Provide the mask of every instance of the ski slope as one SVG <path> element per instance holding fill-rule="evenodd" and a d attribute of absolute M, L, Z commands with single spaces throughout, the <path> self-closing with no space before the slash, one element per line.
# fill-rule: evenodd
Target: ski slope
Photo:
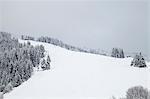
<path fill-rule="evenodd" d="M 51 70 L 47 71 L 43 71 L 35 72 L 31 78 L 20 86 L 16 88 L 11 92 L 7 94 L 5 94 L 4 99 L 110 99 L 111 96 L 120 97 L 124 97 L 127 90 L 129 88 L 133 86 L 140 85 L 147 87 L 149 82 L 148 81 L 148 72 L 150 72 L 149 68 L 139 68 L 131 67 L 130 65 L 132 58 L 128 58 L 120 59 L 104 56 L 85 53 L 70 51 L 50 44 L 32 41 L 30 41 L 32 45 L 37 45 L 42 44 L 45 48 L 50 56 L 52 61 L 51 64 Z M 27 41 L 19 40 L 19 42 L 25 42 Z"/>

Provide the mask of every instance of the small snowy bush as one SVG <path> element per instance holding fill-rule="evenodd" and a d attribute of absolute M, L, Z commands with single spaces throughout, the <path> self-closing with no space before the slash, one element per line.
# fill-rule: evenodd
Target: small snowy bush
<path fill-rule="evenodd" d="M 144 88 L 141 86 L 137 86 L 135 87 L 129 88 L 126 94 L 126 99 L 148 99 L 148 90 Z"/>
<path fill-rule="evenodd" d="M 126 97 L 116 98 L 114 96 L 109 99 L 150 99 L 150 92 L 148 92 L 148 89 L 144 88 L 141 86 L 134 86 L 136 87 L 132 87 L 128 89 L 126 93 Z"/>

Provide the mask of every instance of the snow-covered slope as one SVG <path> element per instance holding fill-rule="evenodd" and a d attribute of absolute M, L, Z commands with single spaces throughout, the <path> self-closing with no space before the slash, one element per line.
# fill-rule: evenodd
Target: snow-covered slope
<path fill-rule="evenodd" d="M 120 97 L 124 96 L 127 89 L 133 86 L 140 85 L 147 87 L 148 85 L 148 76 L 149 68 L 145 68 L 141 69 L 141 68 L 130 67 L 130 64 L 132 59 L 130 58 L 120 59 L 103 56 L 91 54 L 77 52 L 69 51 L 67 50 L 50 44 L 31 41 L 31 44 L 35 45 L 40 44 L 44 44 L 45 48 L 49 54 L 52 60 L 51 65 L 52 66 L 50 71 L 45 71 L 35 72 L 34 74 L 29 80 L 13 90 L 12 92 L 5 95 L 5 99 L 90 99 L 88 98 L 95 99 L 110 99 L 111 96 L 116 96 Z M 21 42 L 25 42 L 27 41 L 18 40 Z"/>

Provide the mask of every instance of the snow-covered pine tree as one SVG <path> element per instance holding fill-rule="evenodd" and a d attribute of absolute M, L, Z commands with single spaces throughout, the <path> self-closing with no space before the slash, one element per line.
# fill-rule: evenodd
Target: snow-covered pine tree
<path fill-rule="evenodd" d="M 3 91 L 4 94 L 10 92 L 13 88 L 12 84 L 11 83 L 11 82 L 7 84 Z"/>
<path fill-rule="evenodd" d="M 12 85 L 15 87 L 19 86 L 23 81 L 22 80 L 20 75 L 18 71 L 16 71 L 14 76 L 12 80 Z"/>
<path fill-rule="evenodd" d="M 141 67 L 139 68 L 143 67 L 147 67 L 145 61 L 145 60 L 141 53 L 138 54 L 137 53 L 131 63 L 131 66 L 137 67 Z"/>
<path fill-rule="evenodd" d="M 125 58 L 123 49 L 120 49 L 120 56 L 121 54 L 120 58 Z"/>
<path fill-rule="evenodd" d="M 51 59 L 50 61 L 50 56 L 48 55 L 46 60 L 44 59 L 42 59 L 41 64 L 42 71 L 43 70 L 49 70 L 50 69 L 50 65 Z"/>
<path fill-rule="evenodd" d="M 40 45 L 39 48 L 40 52 L 39 50 L 40 54 L 41 59 L 42 58 L 46 55 L 44 55 L 45 50 L 43 45 Z"/>
<path fill-rule="evenodd" d="M 50 68 L 50 64 L 51 60 L 49 54 L 47 57 L 46 66 L 46 70 L 49 70 Z"/>
<path fill-rule="evenodd" d="M 117 57 L 117 53 L 116 48 L 113 48 L 112 50 L 111 57 Z"/>
<path fill-rule="evenodd" d="M 124 58 L 124 54 L 123 49 L 117 48 L 113 48 L 112 50 L 111 57 L 122 58 Z"/>
<path fill-rule="evenodd" d="M 43 59 L 42 58 L 41 65 L 42 70 L 46 70 L 46 61 L 47 60 Z"/>

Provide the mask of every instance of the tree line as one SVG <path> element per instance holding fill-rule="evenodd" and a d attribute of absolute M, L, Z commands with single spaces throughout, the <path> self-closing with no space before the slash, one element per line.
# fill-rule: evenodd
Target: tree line
<path fill-rule="evenodd" d="M 131 62 L 131 66 L 138 67 L 140 68 L 147 67 L 145 60 L 141 52 L 136 54 Z M 125 58 L 124 52 L 123 49 L 117 48 L 113 48 L 112 51 L 111 56 L 117 58 Z"/>
<path fill-rule="evenodd" d="M 31 77 L 34 70 L 34 68 L 39 68 L 41 61 L 45 56 L 45 49 L 43 45 L 33 46 L 30 43 L 30 42 L 22 44 L 23 43 L 19 43 L 17 39 L 11 37 L 11 34 L 3 32 L 0 32 L 0 92 L 3 92 L 4 94 L 10 91 L 13 87 L 17 87 L 22 84 L 22 83 L 26 81 Z M 48 54 L 46 62 L 41 65 L 43 70 L 47 70 L 50 69 L 50 57 Z"/>
<path fill-rule="evenodd" d="M 36 39 L 34 37 L 26 36 L 22 35 L 22 39 L 25 40 L 35 40 L 41 42 L 49 43 L 63 48 L 73 51 L 82 52 L 96 54 L 108 56 L 106 53 L 102 53 L 98 50 L 93 49 L 89 49 L 81 48 L 70 45 L 64 43 L 60 40 L 54 38 L 48 37 L 43 37 L 43 36 Z M 147 67 L 145 61 L 145 60 L 142 54 L 141 53 L 137 53 L 134 57 L 131 63 L 131 66 L 138 67 Z M 119 48 L 113 48 L 110 56 L 112 57 L 119 58 L 125 58 L 125 55 L 123 49 Z"/>
<path fill-rule="evenodd" d="M 62 41 L 55 38 L 43 36 L 36 39 L 34 37 L 22 35 L 21 38 L 21 39 L 26 40 L 31 40 L 36 41 L 43 42 L 55 45 L 56 46 L 58 46 L 64 48 L 68 50 L 79 52 L 89 53 L 93 54 L 106 55 L 106 53 L 103 53 L 99 50 L 94 49 L 82 48 L 74 46 L 67 44 Z"/>

